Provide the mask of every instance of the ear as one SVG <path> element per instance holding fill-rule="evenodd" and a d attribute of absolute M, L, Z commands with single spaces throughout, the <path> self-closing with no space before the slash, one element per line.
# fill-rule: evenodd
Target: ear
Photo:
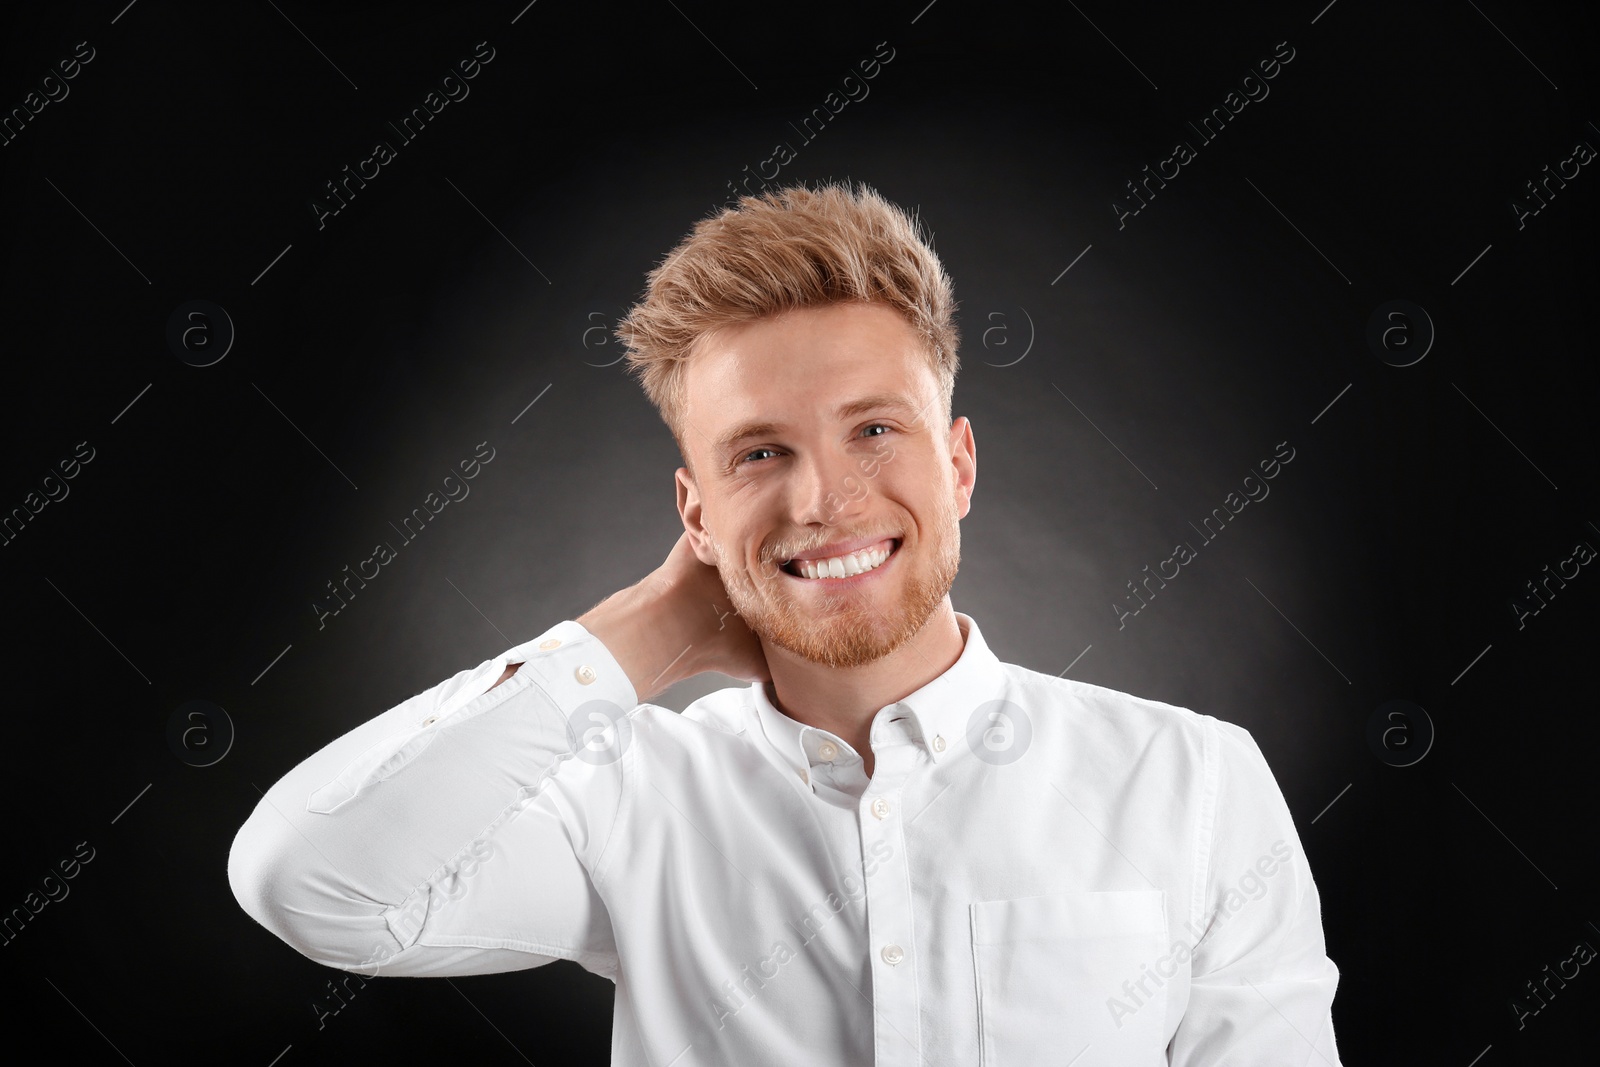
<path fill-rule="evenodd" d="M 703 525 L 703 507 L 694 477 L 686 467 L 680 467 L 675 472 L 677 504 L 681 519 L 695 555 L 705 565 L 716 566 L 716 557 L 710 547 L 710 535 Z"/>
<path fill-rule="evenodd" d="M 956 490 L 959 496 L 958 505 L 958 518 L 964 518 L 970 511 L 972 495 L 975 487 L 976 471 L 975 443 L 969 419 L 963 416 L 956 419 L 951 426 L 948 447 L 955 474 Z"/>

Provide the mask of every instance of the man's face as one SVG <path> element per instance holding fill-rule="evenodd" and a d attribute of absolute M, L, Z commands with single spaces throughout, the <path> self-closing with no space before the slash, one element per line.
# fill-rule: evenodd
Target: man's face
<path fill-rule="evenodd" d="M 835 304 L 790 312 L 725 330 L 698 345 L 685 370 L 685 441 L 697 474 L 677 470 L 679 509 L 700 561 L 717 567 L 735 610 L 756 635 L 809 661 L 838 668 L 868 664 L 898 649 L 919 631 L 949 591 L 959 566 L 959 520 L 968 513 L 975 476 L 975 448 L 966 418 L 943 427 L 938 383 L 917 335 L 899 313 L 884 304 Z M 813 562 L 838 559 L 823 572 Z"/>

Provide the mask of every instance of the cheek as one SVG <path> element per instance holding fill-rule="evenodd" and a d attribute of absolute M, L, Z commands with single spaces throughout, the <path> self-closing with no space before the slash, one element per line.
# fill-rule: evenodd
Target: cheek
<path fill-rule="evenodd" d="M 702 562 L 707 562 L 723 573 L 734 575 L 748 574 L 759 579 L 763 571 L 772 569 L 759 562 L 760 539 L 755 533 L 741 530 L 730 534 L 712 534 L 707 531 L 712 559 L 708 561 L 702 558 Z"/>
<path fill-rule="evenodd" d="M 944 516 L 956 507 L 960 490 L 955 484 L 948 470 L 931 463 L 913 465 L 903 462 L 904 456 L 883 469 L 882 473 L 870 483 L 872 492 L 886 500 L 890 505 L 911 512 L 921 521 L 929 521 L 936 516 Z"/>

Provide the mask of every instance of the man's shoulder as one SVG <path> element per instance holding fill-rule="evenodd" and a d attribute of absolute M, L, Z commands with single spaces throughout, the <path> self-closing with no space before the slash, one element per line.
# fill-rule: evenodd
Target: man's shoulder
<path fill-rule="evenodd" d="M 1092 777 L 1123 768 L 1136 779 L 1165 781 L 1169 791 L 1185 791 L 1184 783 L 1203 792 L 1216 788 L 1220 780 L 1261 781 L 1271 777 L 1263 756 L 1249 730 L 1234 723 L 1191 708 L 1087 682 L 1047 675 L 1015 664 L 1001 662 L 1008 679 L 1008 697 L 1026 716 L 1033 744 L 1074 773 Z"/>
<path fill-rule="evenodd" d="M 1018 701 L 1031 716 L 1056 724 L 1081 739 L 1103 738 L 1128 743 L 1162 740 L 1200 747 L 1220 732 L 1232 738 L 1248 738 L 1248 733 L 1241 727 L 1190 708 L 1080 680 L 1049 675 L 1015 664 L 1001 661 L 1012 691 L 1023 698 Z"/>
<path fill-rule="evenodd" d="M 749 698 L 749 687 L 746 683 L 724 687 L 698 696 L 680 711 L 650 702 L 638 704 L 629 715 L 637 721 L 648 724 L 660 724 L 668 730 L 693 733 L 705 730 L 737 735 L 746 731 L 748 721 L 745 714 Z"/>

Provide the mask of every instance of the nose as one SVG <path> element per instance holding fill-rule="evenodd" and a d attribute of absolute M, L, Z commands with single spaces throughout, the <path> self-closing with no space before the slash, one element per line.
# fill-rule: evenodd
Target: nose
<path fill-rule="evenodd" d="M 812 450 L 795 465 L 796 480 L 791 490 L 792 518 L 797 525 L 820 524 L 833 527 L 863 513 L 869 493 L 866 477 L 844 448 L 829 447 L 819 450 Z"/>

